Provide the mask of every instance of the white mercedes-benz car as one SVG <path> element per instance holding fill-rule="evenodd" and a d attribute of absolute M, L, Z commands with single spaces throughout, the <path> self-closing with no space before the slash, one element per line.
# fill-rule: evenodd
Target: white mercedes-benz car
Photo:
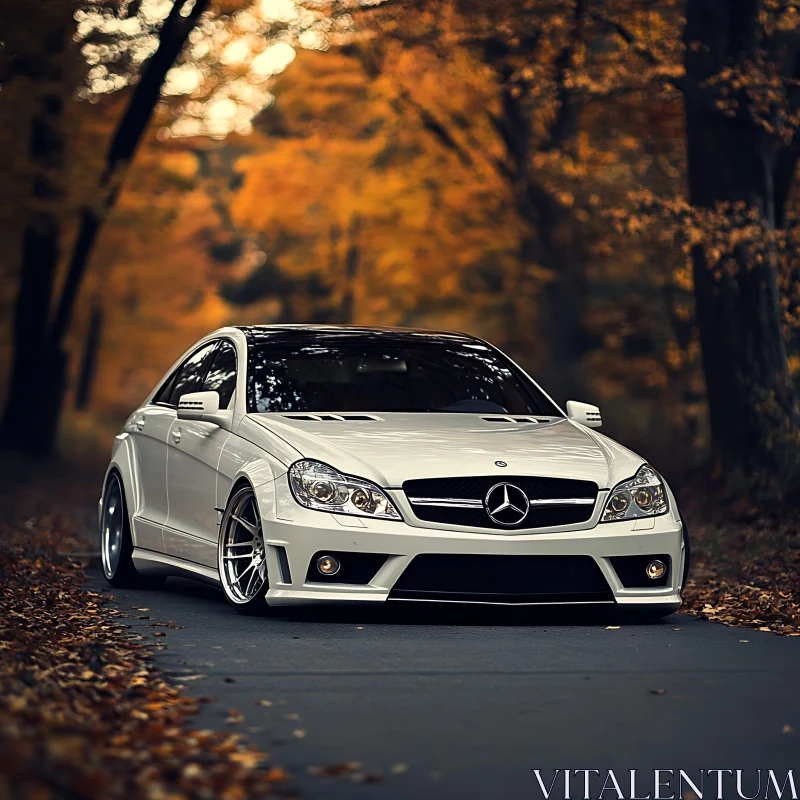
<path fill-rule="evenodd" d="M 189 576 L 219 585 L 234 608 L 251 612 L 274 606 L 319 603 L 407 601 L 515 605 L 610 604 L 660 617 L 678 608 L 689 561 L 688 536 L 674 497 L 664 479 L 639 456 L 594 430 L 602 424 L 598 407 L 570 401 L 565 413 L 520 367 L 487 342 L 464 334 L 388 328 L 276 325 L 220 329 L 183 353 L 115 439 L 99 509 L 103 570 L 112 585 L 148 584 L 171 575 Z"/>

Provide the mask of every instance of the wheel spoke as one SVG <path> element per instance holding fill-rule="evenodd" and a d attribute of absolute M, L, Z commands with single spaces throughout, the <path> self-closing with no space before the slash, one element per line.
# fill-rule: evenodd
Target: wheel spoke
<path fill-rule="evenodd" d="M 223 560 L 233 560 L 248 559 L 252 559 L 252 554 L 248 553 L 249 554 L 237 555 L 227 555 L 223 556 Z"/>
<path fill-rule="evenodd" d="M 254 547 L 257 540 L 256 539 L 252 539 L 244 542 L 236 542 L 226 543 L 226 547 L 230 548 L 237 547 L 241 547 L 245 546 Z"/>
<path fill-rule="evenodd" d="M 252 523 L 235 514 L 231 514 L 232 518 L 246 530 L 256 539 L 259 527 L 253 523 Z"/>
<path fill-rule="evenodd" d="M 231 582 L 231 586 L 234 586 L 240 583 L 240 582 L 244 577 L 255 565 L 255 560 L 250 565 L 243 570 L 235 580 Z"/>
<path fill-rule="evenodd" d="M 248 582 L 247 587 L 244 594 L 249 597 L 251 592 L 251 588 L 254 580 L 258 578 L 258 570 L 254 570 Z"/>

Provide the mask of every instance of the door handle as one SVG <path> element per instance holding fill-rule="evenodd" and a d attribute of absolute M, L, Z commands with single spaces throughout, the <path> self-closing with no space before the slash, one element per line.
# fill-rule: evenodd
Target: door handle
<path fill-rule="evenodd" d="M 179 427 L 172 431 L 172 436 L 175 443 L 177 444 L 180 442 L 181 438 L 181 428 Z"/>
<path fill-rule="evenodd" d="M 144 429 L 146 420 L 145 416 L 141 416 L 135 420 L 135 425 L 137 430 L 141 431 Z"/>

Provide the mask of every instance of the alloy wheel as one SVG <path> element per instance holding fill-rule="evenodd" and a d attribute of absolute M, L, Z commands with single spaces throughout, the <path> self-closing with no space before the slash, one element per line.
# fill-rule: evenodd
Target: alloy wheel
<path fill-rule="evenodd" d="M 114 577 L 118 568 L 122 551 L 124 531 L 124 507 L 120 483 L 117 475 L 112 475 L 109 479 L 103 510 L 101 533 L 101 556 L 104 573 L 109 580 Z"/>
<path fill-rule="evenodd" d="M 250 488 L 242 490 L 233 497 L 224 517 L 220 541 L 220 573 L 226 595 L 235 604 L 245 604 L 251 602 L 262 591 L 267 581 L 266 555 L 261 522 L 254 494 Z"/>

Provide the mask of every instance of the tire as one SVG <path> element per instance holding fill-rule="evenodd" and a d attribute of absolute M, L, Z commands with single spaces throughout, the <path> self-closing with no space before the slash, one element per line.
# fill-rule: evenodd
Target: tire
<path fill-rule="evenodd" d="M 164 578 L 146 578 L 138 573 L 132 561 L 133 546 L 123 485 L 117 472 L 112 472 L 107 479 L 103 499 L 103 508 L 100 531 L 101 562 L 105 578 L 112 586 L 120 588 L 149 588 L 163 583 Z"/>
<path fill-rule="evenodd" d="M 269 608 L 265 598 L 269 584 L 261 518 L 253 489 L 248 485 L 243 485 L 230 497 L 220 524 L 220 534 L 218 542 L 218 567 L 222 589 L 227 601 L 239 613 L 253 615 L 267 614 Z"/>
<path fill-rule="evenodd" d="M 682 523 L 684 550 L 684 563 L 681 590 L 686 585 L 690 572 L 691 552 L 690 541 L 688 531 L 688 527 L 682 513 L 679 511 L 680 518 Z"/>

